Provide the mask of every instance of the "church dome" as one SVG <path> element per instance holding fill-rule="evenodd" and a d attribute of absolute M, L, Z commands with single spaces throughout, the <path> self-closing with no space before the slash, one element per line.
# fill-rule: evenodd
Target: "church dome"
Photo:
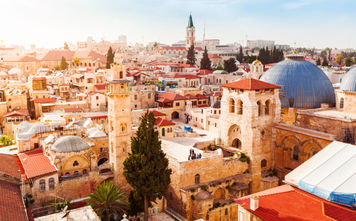
<path fill-rule="evenodd" d="M 88 149 L 90 147 L 88 143 L 80 137 L 78 136 L 70 135 L 68 136 L 63 136 L 61 137 L 52 145 L 50 149 L 53 151 L 58 152 L 77 152 Z"/>
<path fill-rule="evenodd" d="M 260 62 L 257 58 L 256 60 L 252 62 L 252 65 L 262 65 L 261 60 Z"/>
<path fill-rule="evenodd" d="M 342 79 L 340 86 L 340 90 L 354 92 L 356 92 L 356 68 L 354 67 L 349 70 Z"/>
<path fill-rule="evenodd" d="M 321 108 L 321 103 L 325 103 L 333 105 L 335 104 L 335 96 L 332 84 L 324 72 L 315 65 L 309 62 L 304 60 L 304 57 L 297 55 L 292 55 L 287 57 L 287 59 L 276 64 L 263 74 L 260 80 L 273 84 L 279 85 L 281 86 L 280 93 L 281 107 L 284 108 L 292 107 L 299 108 Z"/>

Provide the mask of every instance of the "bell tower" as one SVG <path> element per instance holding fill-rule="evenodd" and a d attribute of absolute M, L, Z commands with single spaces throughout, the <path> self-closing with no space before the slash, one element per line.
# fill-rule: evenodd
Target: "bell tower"
<path fill-rule="evenodd" d="M 250 159 L 249 168 L 252 178 L 251 189 L 253 193 L 261 190 L 261 172 L 273 168 L 274 164 L 272 137 L 272 128 L 275 123 L 279 122 L 280 118 L 280 109 L 279 90 L 280 86 L 275 85 L 252 78 L 248 78 L 243 80 L 222 85 L 223 89 L 223 95 L 221 101 L 220 132 L 221 141 L 222 145 L 233 148 L 248 155 Z"/>
<path fill-rule="evenodd" d="M 131 111 L 130 96 L 128 88 L 128 80 L 126 80 L 126 70 L 123 64 L 121 63 L 119 64 L 113 64 L 111 70 L 112 68 L 112 77 L 111 81 L 107 84 L 108 107 L 108 111 L 109 143 L 109 147 L 110 163 L 114 171 L 114 183 L 124 186 L 127 184 L 125 177 L 123 175 L 123 162 L 128 155 L 130 151 L 131 125 Z"/>
<path fill-rule="evenodd" d="M 191 46 L 195 44 L 195 28 L 193 24 L 192 15 L 190 15 L 189 18 L 188 25 L 186 29 L 186 47 L 189 48 Z"/>

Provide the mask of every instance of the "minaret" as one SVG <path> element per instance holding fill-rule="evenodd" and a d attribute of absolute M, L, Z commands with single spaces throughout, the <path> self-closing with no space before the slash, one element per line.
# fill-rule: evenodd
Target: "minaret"
<path fill-rule="evenodd" d="M 195 44 L 195 28 L 193 24 L 192 15 L 190 14 L 187 28 L 186 29 L 187 34 L 186 39 L 186 47 L 190 47 L 190 46 Z"/>
<path fill-rule="evenodd" d="M 108 83 L 107 88 L 108 103 L 109 137 L 110 164 L 111 164 L 114 171 L 114 183 L 118 184 L 122 186 L 126 186 L 127 184 L 125 177 L 123 175 L 123 162 L 128 155 L 130 151 L 131 123 L 131 101 L 128 88 L 128 80 L 125 80 L 126 76 L 126 71 L 124 66 L 121 61 L 119 65 L 113 64 L 112 69 L 112 80 Z"/>

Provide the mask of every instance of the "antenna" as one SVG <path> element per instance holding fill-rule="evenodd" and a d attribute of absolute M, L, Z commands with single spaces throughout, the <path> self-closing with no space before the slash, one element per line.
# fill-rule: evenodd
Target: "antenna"
<path fill-rule="evenodd" d="M 203 46 L 205 49 L 205 23 L 204 21 L 204 25 L 203 38 Z"/>

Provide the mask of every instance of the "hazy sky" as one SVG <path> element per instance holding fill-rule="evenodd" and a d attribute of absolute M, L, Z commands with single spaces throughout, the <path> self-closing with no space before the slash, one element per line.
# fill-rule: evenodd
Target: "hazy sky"
<path fill-rule="evenodd" d="M 299 47 L 319 47 L 356 48 L 356 0 L 232 0 L 20 0 L 0 0 L 0 38 L 5 45 L 16 44 L 29 45 L 33 43 L 38 47 L 61 47 L 65 41 L 74 43 L 85 40 L 89 36 L 93 36 L 95 40 L 116 40 L 121 33 L 127 35 L 129 43 L 139 42 L 144 43 L 155 41 L 170 44 L 185 38 L 185 29 L 187 25 L 189 13 L 192 13 L 194 24 L 196 28 L 196 37 L 199 41 L 203 36 L 204 23 L 205 25 L 206 38 L 220 38 L 222 43 L 239 42 L 244 42 L 245 38 L 254 40 L 259 39 L 273 40 L 281 44 L 292 44 L 295 40 Z"/>

